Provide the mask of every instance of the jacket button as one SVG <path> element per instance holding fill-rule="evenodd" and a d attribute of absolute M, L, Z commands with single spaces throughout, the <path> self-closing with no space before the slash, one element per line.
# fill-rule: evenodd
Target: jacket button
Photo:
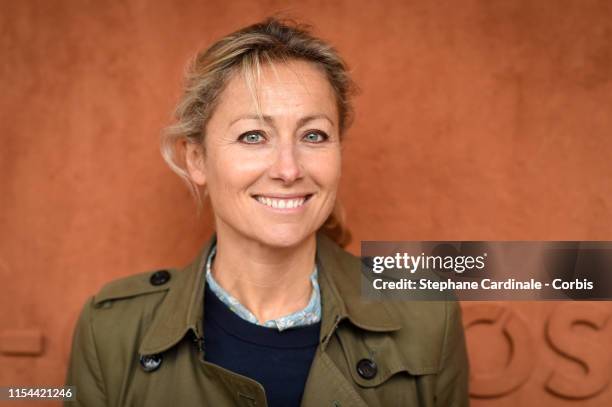
<path fill-rule="evenodd" d="M 158 369 L 161 364 L 163 359 L 161 355 L 156 354 L 154 355 L 144 355 L 140 356 L 140 363 L 142 367 L 145 372 L 152 372 Z"/>
<path fill-rule="evenodd" d="M 170 273 L 166 270 L 160 270 L 153 273 L 150 278 L 150 283 L 155 286 L 163 285 L 169 281 L 171 277 Z"/>
<path fill-rule="evenodd" d="M 357 364 L 357 371 L 360 376 L 365 379 L 369 380 L 375 377 L 378 369 L 376 364 L 373 360 L 369 359 L 361 359 Z"/>

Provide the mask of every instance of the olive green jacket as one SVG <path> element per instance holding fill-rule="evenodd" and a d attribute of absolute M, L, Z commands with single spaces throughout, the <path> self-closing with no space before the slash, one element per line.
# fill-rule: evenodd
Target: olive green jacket
<path fill-rule="evenodd" d="M 202 331 L 204 283 L 203 263 L 214 239 L 214 235 L 191 264 L 181 270 L 170 270 L 166 273 L 143 273 L 111 282 L 85 304 L 75 329 L 66 383 L 76 387 L 76 401 L 65 404 L 90 407 L 113 406 L 266 406 L 265 391 L 260 383 L 204 360 L 206 332 Z M 322 301 L 320 341 L 309 372 L 301 405 L 305 407 L 338 406 L 468 406 L 468 366 L 460 308 L 456 302 L 386 301 L 375 302 L 362 300 L 360 292 L 361 260 L 342 249 L 323 234 L 317 233 L 317 260 Z M 141 356 L 159 355 L 152 364 L 141 363 Z"/>

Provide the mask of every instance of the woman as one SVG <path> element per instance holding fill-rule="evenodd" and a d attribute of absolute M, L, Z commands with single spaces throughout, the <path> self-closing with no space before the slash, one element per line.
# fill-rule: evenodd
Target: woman
<path fill-rule="evenodd" d="M 90 406 L 256 406 L 467 406 L 467 362 L 459 307 L 455 302 L 419 303 L 363 302 L 359 287 L 360 260 L 341 248 L 348 236 L 339 219 L 336 203 L 341 164 L 341 140 L 351 120 L 350 96 L 354 88 L 343 62 L 334 49 L 300 26 L 272 18 L 228 35 L 197 56 L 188 74 L 185 92 L 176 112 L 177 122 L 164 134 L 162 152 L 169 165 L 188 183 L 198 200 L 203 193 L 209 197 L 215 220 L 215 233 L 191 264 L 182 270 L 163 270 L 136 275 L 110 283 L 86 304 L 76 327 L 67 382 L 76 386 L 77 405 Z"/>

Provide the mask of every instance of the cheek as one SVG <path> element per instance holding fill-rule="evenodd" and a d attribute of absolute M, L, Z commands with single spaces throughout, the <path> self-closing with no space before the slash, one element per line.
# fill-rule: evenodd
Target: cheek
<path fill-rule="evenodd" d="M 339 151 L 331 150 L 326 152 L 323 154 L 319 154 L 308 160 L 308 173 L 315 181 L 319 185 L 324 188 L 335 189 L 339 184 L 341 173 L 341 156 Z"/>
<path fill-rule="evenodd" d="M 259 158 L 249 157 L 242 154 L 225 154 L 216 158 L 208 162 L 209 184 L 211 188 L 234 192 L 237 190 L 243 189 L 251 185 L 261 174 L 265 169 L 266 161 Z"/>

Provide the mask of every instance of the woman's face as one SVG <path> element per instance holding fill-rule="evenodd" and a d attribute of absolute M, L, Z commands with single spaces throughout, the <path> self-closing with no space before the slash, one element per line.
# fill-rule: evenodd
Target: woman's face
<path fill-rule="evenodd" d="M 218 235 L 247 238 L 268 246 L 287 247 L 298 244 L 315 233 L 333 209 L 341 171 L 341 149 L 339 137 L 338 114 L 334 92 L 324 74 L 313 64 L 302 61 L 291 61 L 262 67 L 260 80 L 256 85 L 263 120 L 259 119 L 252 94 L 241 75 L 233 75 L 221 95 L 217 106 L 205 129 L 205 151 L 198 161 L 195 146 L 187 146 L 188 169 L 195 183 L 206 186 L 212 203 Z"/>

